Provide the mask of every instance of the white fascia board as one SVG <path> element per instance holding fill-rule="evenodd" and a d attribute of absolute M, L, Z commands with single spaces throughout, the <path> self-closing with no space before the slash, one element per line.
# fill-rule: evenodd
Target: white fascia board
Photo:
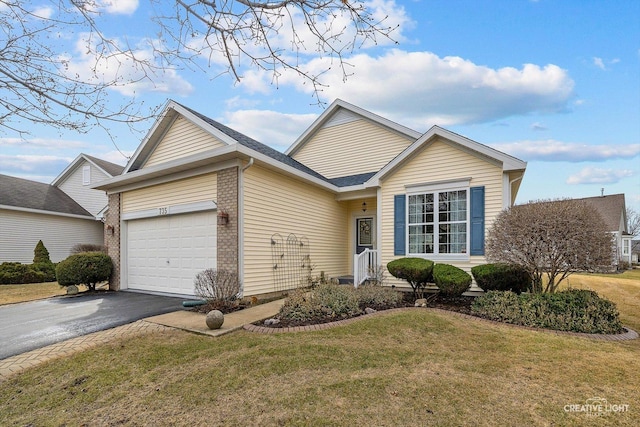
<path fill-rule="evenodd" d="M 406 127 L 376 114 L 354 105 L 340 99 L 336 99 L 312 124 L 311 126 L 307 128 L 285 152 L 285 154 L 290 155 L 294 153 L 305 145 L 308 139 L 340 108 L 348 110 L 382 126 L 415 140 L 421 136 L 421 133 Z"/>
<path fill-rule="evenodd" d="M 155 134 L 161 129 L 161 134 L 164 134 L 169 125 L 173 122 L 175 115 L 169 107 L 174 101 L 168 100 L 160 115 L 149 130 L 132 156 L 127 163 L 121 175 L 128 173 L 132 166 L 133 166 L 147 146 L 151 144 L 150 142 Z"/>
<path fill-rule="evenodd" d="M 340 193 L 336 196 L 335 201 L 344 201 L 355 200 L 365 198 L 375 198 L 378 196 L 378 192 L 379 188 L 372 188 L 353 190 L 353 187 L 344 187 L 340 189 Z"/>
<path fill-rule="evenodd" d="M 64 213 L 60 212 L 51 211 L 20 207 L 5 205 L 0 205 L 0 211 L 1 209 L 16 211 L 32 213 L 64 217 L 95 221 L 96 217 L 81 215 Z"/>
<path fill-rule="evenodd" d="M 172 101 L 169 107 L 173 109 L 180 114 L 200 128 L 210 134 L 224 143 L 228 145 L 232 145 L 237 143 L 237 141 L 228 135 L 213 126 L 191 112 L 186 109 L 182 106 Z"/>
<path fill-rule="evenodd" d="M 197 116 L 173 100 L 169 100 L 163 110 L 162 114 L 149 131 L 123 171 L 123 175 L 129 172 L 131 168 L 139 159 L 142 154 L 151 155 L 150 151 L 156 143 L 160 141 L 166 132 L 176 119 L 178 114 L 184 117 L 206 132 L 210 134 L 227 145 L 232 145 L 238 142 L 233 139 Z"/>
<path fill-rule="evenodd" d="M 366 184 L 369 185 L 379 185 L 379 180 L 392 171 L 412 155 L 425 144 L 429 143 L 434 137 L 440 137 L 456 144 L 469 153 L 477 155 L 480 154 L 486 158 L 485 160 L 491 160 L 501 164 L 504 172 L 515 170 L 525 170 L 527 163 L 487 146 L 437 126 L 433 127 L 403 151 L 371 178 Z"/>
<path fill-rule="evenodd" d="M 218 159 L 223 161 L 234 157 L 233 155 L 236 151 L 236 146 L 225 146 L 162 163 L 114 177 L 91 186 L 89 188 L 114 192 L 119 192 L 111 190 L 155 178 L 156 178 L 183 171 L 187 171 L 199 168 L 205 166 L 210 166 Z"/>
<path fill-rule="evenodd" d="M 51 186 L 58 186 L 76 167 L 78 163 L 82 160 L 89 160 L 81 153 L 51 182 Z"/>
<path fill-rule="evenodd" d="M 122 213 L 121 218 L 123 221 L 130 220 L 154 217 L 175 215 L 180 214 L 197 212 L 215 210 L 217 209 L 217 205 L 215 201 L 205 201 L 201 202 L 197 202 L 185 204 L 164 206 L 156 208 L 127 212 Z"/>

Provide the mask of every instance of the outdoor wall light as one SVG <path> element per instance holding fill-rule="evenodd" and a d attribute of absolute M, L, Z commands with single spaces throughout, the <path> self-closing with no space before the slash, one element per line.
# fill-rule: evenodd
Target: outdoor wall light
<path fill-rule="evenodd" d="M 367 206 L 366 202 L 363 202 L 362 205 L 362 211 L 365 212 L 366 212 L 367 208 Z"/>
<path fill-rule="evenodd" d="M 218 220 L 218 225 L 227 225 L 229 221 L 229 214 L 226 212 L 222 211 L 220 212 L 219 212 L 217 216 Z"/>
<path fill-rule="evenodd" d="M 111 236 L 115 235 L 114 234 L 114 226 L 112 225 L 107 225 L 106 229 L 108 234 Z"/>

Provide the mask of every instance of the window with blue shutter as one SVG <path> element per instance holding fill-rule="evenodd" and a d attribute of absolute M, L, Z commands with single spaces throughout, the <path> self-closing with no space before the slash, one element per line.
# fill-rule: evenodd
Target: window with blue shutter
<path fill-rule="evenodd" d="M 484 255 L 485 218 L 485 189 L 483 185 L 482 187 L 474 187 L 470 188 L 470 233 L 470 255 Z"/>
<path fill-rule="evenodd" d="M 405 255 L 406 237 L 406 195 L 395 195 L 394 198 L 394 255 Z"/>

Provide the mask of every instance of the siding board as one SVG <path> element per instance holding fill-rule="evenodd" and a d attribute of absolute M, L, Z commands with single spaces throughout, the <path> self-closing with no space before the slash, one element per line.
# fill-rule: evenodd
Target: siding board
<path fill-rule="evenodd" d="M 274 291 L 273 266 L 271 248 L 271 236 L 278 232 L 285 240 L 290 233 L 308 238 L 310 245 L 311 262 L 314 267 L 312 275 L 319 275 L 323 270 L 329 277 L 348 273 L 347 209 L 345 204 L 337 202 L 333 194 L 297 181 L 294 179 L 255 165 L 244 172 L 243 182 L 244 228 L 243 235 L 244 263 L 244 294 L 248 296 Z"/>
<path fill-rule="evenodd" d="M 130 212 L 156 208 L 211 200 L 214 201 L 217 199 L 217 173 L 209 173 L 194 177 L 151 186 L 122 193 L 122 212 Z"/>
<path fill-rule="evenodd" d="M 397 171 L 383 181 L 381 193 L 382 227 L 381 257 L 383 266 L 399 256 L 394 256 L 394 236 L 393 232 L 394 204 L 394 195 L 406 193 L 405 185 L 461 179 L 471 177 L 470 187 L 485 186 L 485 233 L 491 226 L 495 217 L 502 209 L 502 168 L 456 148 L 448 143 L 438 140 L 425 148 L 406 163 Z M 446 261 L 469 272 L 472 267 L 486 262 L 484 256 L 470 256 L 469 262 Z M 388 283 L 400 286 L 409 286 L 404 282 L 390 276 Z"/>
<path fill-rule="evenodd" d="M 177 159 L 208 150 L 227 145 L 211 135 L 181 116 L 179 116 L 169 129 L 142 168 Z"/>
<path fill-rule="evenodd" d="M 110 178 L 89 162 L 85 161 L 79 163 L 73 172 L 62 182 L 57 186 L 72 198 L 85 209 L 93 215 L 97 215 L 107 204 L 108 200 L 104 191 L 91 189 L 89 185 L 83 185 L 83 166 L 90 166 L 90 185 L 96 184 L 108 178 Z"/>
<path fill-rule="evenodd" d="M 299 150 L 292 156 L 297 160 L 328 178 L 338 177 L 378 171 L 414 141 L 379 126 L 367 120 L 361 119 L 352 121 L 338 122 L 331 126 L 322 128 Z"/>
<path fill-rule="evenodd" d="M 38 241 L 42 240 L 50 255 L 50 259 L 54 262 L 58 262 L 68 257 L 71 248 L 76 244 L 80 243 L 103 244 L 103 226 L 102 221 L 76 219 L 52 215 L 6 210 L 0 210 L 0 227 L 3 231 L 3 237 L 0 246 L 0 262 L 19 262 L 27 264 L 33 263 L 34 249 Z"/>

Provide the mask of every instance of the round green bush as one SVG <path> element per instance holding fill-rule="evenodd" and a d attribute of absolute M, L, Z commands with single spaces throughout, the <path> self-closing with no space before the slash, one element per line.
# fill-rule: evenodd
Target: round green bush
<path fill-rule="evenodd" d="M 423 289 L 429 283 L 433 282 L 433 271 L 434 265 L 433 261 L 422 258 L 416 258 L 408 257 L 406 258 L 402 258 L 392 261 L 387 264 L 387 268 L 390 274 L 397 278 L 405 280 L 410 284 L 416 296 L 420 297 Z"/>
<path fill-rule="evenodd" d="M 56 268 L 56 277 L 59 284 L 63 286 L 80 285 L 87 285 L 91 290 L 95 290 L 95 284 L 109 279 L 113 269 L 113 264 L 111 258 L 107 255 L 101 252 L 88 252 L 72 255 L 60 262 Z"/>
<path fill-rule="evenodd" d="M 472 278 L 468 273 L 461 269 L 452 265 L 446 264 L 436 264 L 433 268 L 433 276 L 436 286 L 440 289 L 440 293 L 445 296 L 454 297 L 460 296 L 467 291 L 472 282 Z"/>
<path fill-rule="evenodd" d="M 511 291 L 519 294 L 528 290 L 531 285 L 531 277 L 528 271 L 521 266 L 509 264 L 496 263 L 494 264 L 485 264 L 476 266 L 471 269 L 472 274 L 478 286 L 485 291 L 499 290 L 502 291 Z"/>
<path fill-rule="evenodd" d="M 37 270 L 31 265 L 23 264 L 15 262 L 5 262 L 0 265 L 0 284 L 19 284 L 38 283 L 47 281 L 45 273 Z"/>

